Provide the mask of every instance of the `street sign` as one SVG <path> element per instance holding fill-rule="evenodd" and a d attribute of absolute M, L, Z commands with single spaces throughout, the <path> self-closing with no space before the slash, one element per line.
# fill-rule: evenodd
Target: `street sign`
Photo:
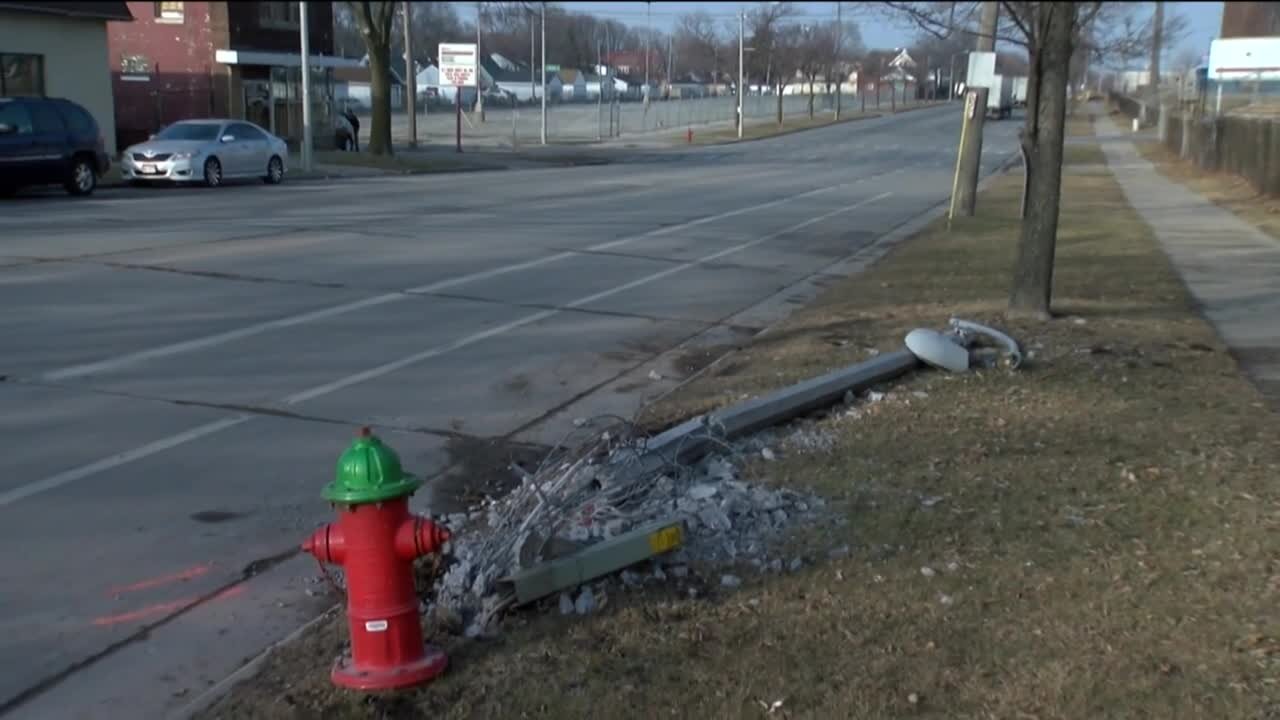
<path fill-rule="evenodd" d="M 1280 38 L 1272 37 L 1249 37 L 1243 38 L 1216 39 L 1212 41 L 1208 62 L 1208 78 L 1217 81 L 1240 80 L 1273 80 L 1280 79 Z"/>
<path fill-rule="evenodd" d="M 545 66 L 548 73 L 558 73 L 561 69 L 560 65 L 556 64 L 549 64 Z"/>
<path fill-rule="evenodd" d="M 994 86 L 996 53 L 992 52 L 975 52 L 968 54 L 968 65 L 965 83 L 968 87 L 979 88 L 990 88 Z"/>
<path fill-rule="evenodd" d="M 439 48 L 439 68 L 441 84 L 457 87 L 476 87 L 477 46 L 473 43 L 440 43 Z"/>

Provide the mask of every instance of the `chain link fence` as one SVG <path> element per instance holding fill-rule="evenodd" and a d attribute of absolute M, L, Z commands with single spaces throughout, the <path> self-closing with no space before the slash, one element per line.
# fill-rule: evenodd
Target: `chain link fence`
<path fill-rule="evenodd" d="M 717 125 L 733 128 L 737 112 L 737 98 L 732 96 L 655 100 L 647 104 L 637 100 L 594 102 L 549 102 L 547 108 L 547 143 L 552 144 L 574 144 L 621 138 L 636 138 L 658 133 Z M 482 120 L 479 112 L 467 107 L 462 116 L 463 144 L 507 148 L 541 144 L 541 103 L 509 104 L 486 100 Z M 417 138 L 419 143 L 449 144 L 453 142 L 457 120 L 455 107 L 433 101 L 416 112 Z M 779 98 L 775 95 L 748 95 L 743 100 L 743 113 L 749 125 L 777 118 Z M 806 94 L 782 95 L 783 123 L 809 117 L 811 96 Z M 410 137 L 407 111 L 394 111 L 392 115 L 392 140 L 399 145 L 406 144 Z M 812 99 L 814 117 L 833 118 L 836 101 L 835 94 L 815 93 Z M 900 96 L 892 104 L 886 92 L 877 106 L 874 94 L 866 99 L 867 111 L 907 107 L 923 101 L 915 99 L 904 101 Z M 853 113 L 862 109 L 862 98 L 845 93 L 840 99 L 843 112 Z M 360 115 L 362 148 L 367 142 L 371 117 Z"/>

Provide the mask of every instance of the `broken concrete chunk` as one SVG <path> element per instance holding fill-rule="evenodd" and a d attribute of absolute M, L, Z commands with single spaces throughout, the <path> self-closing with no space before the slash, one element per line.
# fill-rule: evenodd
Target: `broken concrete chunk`
<path fill-rule="evenodd" d="M 709 499 L 717 494 L 718 489 L 714 484 L 705 483 L 691 486 L 687 494 L 692 500 L 699 501 Z"/>
<path fill-rule="evenodd" d="M 721 586 L 728 588 L 734 588 L 739 587 L 742 583 L 740 578 L 731 574 L 726 574 L 721 576 Z"/>
<path fill-rule="evenodd" d="M 594 594 L 589 586 L 584 586 L 574 603 L 574 608 L 577 614 L 582 615 L 590 614 L 596 610 L 597 604 Z"/>
<path fill-rule="evenodd" d="M 719 508 L 714 506 L 710 506 L 704 508 L 698 512 L 698 517 L 702 524 L 713 531 L 720 532 L 731 530 L 733 526 L 731 521 L 727 514 Z"/>

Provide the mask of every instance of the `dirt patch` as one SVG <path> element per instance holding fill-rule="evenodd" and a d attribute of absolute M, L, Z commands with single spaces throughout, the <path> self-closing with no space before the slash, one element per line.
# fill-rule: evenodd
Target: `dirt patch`
<path fill-rule="evenodd" d="M 861 277 L 836 285 L 814 304 L 736 354 L 732 374 L 706 374 L 655 410 L 672 419 L 708 410 L 901 346 L 904 332 L 958 315 L 1002 326 L 1024 343 L 1027 367 L 952 375 L 923 371 L 897 382 L 882 400 L 816 423 L 835 443 L 826 451 L 788 452 L 757 468 L 765 481 L 822 495 L 845 523 L 793 534 L 786 551 L 803 561 L 801 571 L 764 576 L 748 574 L 735 590 L 702 579 L 693 595 L 667 585 L 609 594 L 596 614 L 585 619 L 532 610 L 515 614 L 498 640 L 474 642 L 437 634 L 452 656 L 451 672 L 421 691 L 372 702 L 329 687 L 326 666 L 343 647 L 345 629 L 335 620 L 269 659 L 263 672 L 203 716 L 239 718 L 528 717 L 764 717 L 808 717 L 1265 718 L 1280 714 L 1280 544 L 1279 423 L 1238 369 L 1193 305 L 1149 232 L 1108 175 L 1066 175 L 1054 302 L 1061 320 L 1004 322 L 1021 177 L 1002 177 L 980 198 L 978 217 L 958 221 L 950 233 L 934 224 Z"/>
<path fill-rule="evenodd" d="M 445 448 L 448 457 L 447 472 L 433 482 L 433 512 L 441 514 L 464 511 L 489 497 L 496 497 L 506 494 L 519 480 L 513 465 L 531 472 L 546 454 L 549 448 L 494 439 L 483 439 L 465 436 L 451 437 Z"/>

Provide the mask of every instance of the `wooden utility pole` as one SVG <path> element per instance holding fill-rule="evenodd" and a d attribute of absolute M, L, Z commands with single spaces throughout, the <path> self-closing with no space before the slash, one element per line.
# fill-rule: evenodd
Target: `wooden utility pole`
<path fill-rule="evenodd" d="M 405 63 L 406 107 L 408 115 L 409 147 L 413 148 L 417 146 L 416 98 L 416 77 L 413 56 L 412 33 L 412 2 L 405 1 L 403 5 Z"/>
<path fill-rule="evenodd" d="M 964 125 L 966 131 L 962 137 L 958 163 L 958 169 L 953 206 L 959 216 L 971 217 L 975 214 L 977 185 L 979 181 L 983 131 L 987 104 L 988 88 L 973 88 L 965 91 L 976 95 L 971 104 L 966 97 L 965 111 L 972 114 Z M 975 50 L 979 52 L 993 52 L 998 19 L 998 3 L 988 0 L 983 3 L 980 31 L 975 44 Z"/>
<path fill-rule="evenodd" d="M 841 102 L 842 86 L 844 78 L 840 70 L 841 64 L 840 59 L 841 55 L 842 35 L 842 2 L 836 2 L 836 27 L 835 56 L 832 69 L 832 74 L 836 75 L 836 92 L 834 116 L 834 121 L 839 121 L 841 114 Z"/>
<path fill-rule="evenodd" d="M 1153 19 L 1152 42 L 1150 65 L 1149 85 L 1157 95 L 1160 83 L 1160 63 L 1162 48 L 1162 37 L 1164 21 L 1164 2 L 1158 0 L 1155 4 L 1155 10 Z"/>
<path fill-rule="evenodd" d="M 485 115 L 483 103 L 483 91 L 481 79 L 481 29 L 483 14 L 483 2 L 476 2 L 476 52 L 475 73 L 477 98 L 476 103 L 476 112 L 482 124 L 485 120 Z"/>

